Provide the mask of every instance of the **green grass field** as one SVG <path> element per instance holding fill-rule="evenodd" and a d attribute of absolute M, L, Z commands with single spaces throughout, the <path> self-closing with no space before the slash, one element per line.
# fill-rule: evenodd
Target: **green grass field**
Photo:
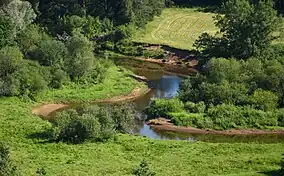
<path fill-rule="evenodd" d="M 216 176 L 263 176 L 280 168 L 279 164 L 284 147 L 284 143 L 273 144 L 217 143 L 194 142 L 184 141 L 160 141 L 132 135 L 118 135 L 114 140 L 104 143 L 94 143 L 88 142 L 78 145 L 74 145 L 62 143 L 48 142 L 45 131 L 51 127 L 50 123 L 42 120 L 38 117 L 32 114 L 32 107 L 38 104 L 38 103 L 23 100 L 18 98 L 0 98 L 0 141 L 10 146 L 11 157 L 21 174 L 25 176 L 37 175 L 36 172 L 38 168 L 45 168 L 47 175 L 74 176 L 118 176 L 131 175 L 132 169 L 137 167 L 142 159 L 146 159 L 150 165 L 151 169 L 157 173 L 157 176 L 166 176 L 170 175 L 175 176 L 205 176 L 209 175 Z M 64 89 L 53 92 L 46 92 L 38 98 L 41 100 L 57 101 L 61 98 L 64 100 L 84 101 L 96 99 L 106 96 L 112 96 L 125 93 L 132 90 L 131 88 L 140 85 L 135 81 L 123 76 L 127 73 L 121 72 L 117 67 L 111 67 L 108 73 L 110 80 L 99 85 L 107 88 L 102 92 L 96 91 L 96 86 L 87 90 L 75 89 Z M 116 89 L 109 86 L 117 85 Z M 130 84 L 123 84 L 130 81 Z M 93 90 L 95 93 L 88 92 Z"/>
<path fill-rule="evenodd" d="M 157 17 L 151 23 L 147 24 L 146 29 L 137 33 L 133 38 L 134 41 L 139 42 L 154 44 L 161 44 L 166 45 L 177 48 L 184 49 L 192 49 L 195 41 L 202 33 L 207 32 L 210 34 L 215 34 L 217 30 L 214 24 L 213 18 L 214 14 L 210 13 L 198 12 L 197 9 L 179 8 L 170 8 L 163 11 L 161 16 Z"/>
<path fill-rule="evenodd" d="M 2 98 L 0 102 L 0 139 L 10 146 L 11 157 L 21 173 L 28 176 L 35 175 L 38 168 L 45 168 L 47 175 L 74 176 L 119 176 L 130 175 L 133 168 L 137 167 L 144 157 L 148 161 L 153 171 L 157 172 L 157 176 L 205 176 L 209 175 L 216 176 L 266 176 L 260 172 L 271 172 L 279 169 L 280 158 L 284 148 L 284 143 L 272 144 L 250 144 L 208 143 L 198 142 L 194 143 L 186 141 L 164 141 L 154 140 L 136 136 L 122 135 L 118 135 L 116 140 L 111 141 L 104 143 L 92 143 L 88 142 L 80 145 L 70 145 L 63 143 L 46 142 L 44 138 L 43 132 L 52 125 L 48 122 L 42 120 L 31 113 L 31 108 L 33 103 L 24 102 L 16 98 Z"/>

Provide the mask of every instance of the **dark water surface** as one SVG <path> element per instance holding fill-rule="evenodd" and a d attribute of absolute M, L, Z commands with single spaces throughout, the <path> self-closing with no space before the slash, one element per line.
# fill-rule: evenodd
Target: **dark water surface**
<path fill-rule="evenodd" d="M 139 61 L 132 61 L 128 60 L 124 62 L 120 61 L 116 63 L 133 71 L 136 75 L 144 76 L 149 79 L 149 86 L 152 90 L 145 95 L 135 100 L 134 101 L 138 111 L 142 111 L 145 107 L 149 105 L 151 98 L 171 98 L 177 95 L 179 89 L 179 85 L 183 78 L 174 74 L 169 74 L 165 68 L 159 65 L 155 64 L 143 63 Z M 237 143 L 235 142 L 248 143 L 252 142 L 255 143 L 284 143 L 284 135 L 272 134 L 274 135 L 225 135 L 203 134 L 191 134 L 179 132 L 162 131 L 153 129 L 141 121 L 137 121 L 139 128 L 136 132 L 143 136 L 156 139 L 163 140 L 186 140 L 193 141 L 216 142 L 220 142 Z M 190 73 L 187 74 L 190 75 Z"/>

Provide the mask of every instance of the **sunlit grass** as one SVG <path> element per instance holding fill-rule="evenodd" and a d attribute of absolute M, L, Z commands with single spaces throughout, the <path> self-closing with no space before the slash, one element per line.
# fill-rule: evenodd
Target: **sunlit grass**
<path fill-rule="evenodd" d="M 192 49 L 195 41 L 202 33 L 206 32 L 210 34 L 215 34 L 217 30 L 214 24 L 213 17 L 216 14 L 210 13 L 206 13 L 197 11 L 197 9 L 181 8 L 170 8 L 163 11 L 161 16 L 157 17 L 151 23 L 147 24 L 146 29 L 137 33 L 133 39 L 134 41 L 155 44 L 161 44 L 166 45 L 177 48 L 184 49 Z"/>
<path fill-rule="evenodd" d="M 52 90 L 46 91 L 41 93 L 37 98 L 40 101 L 51 102 L 49 101 L 64 102 L 83 102 L 95 100 L 108 98 L 120 95 L 125 95 L 131 93 L 132 90 L 138 87 L 146 88 L 145 84 L 141 82 L 138 82 L 129 76 L 131 72 L 126 70 L 122 68 L 119 68 L 115 66 L 111 66 L 108 70 L 106 75 L 106 79 L 101 83 L 86 88 L 82 88 L 78 85 L 71 85 L 67 86 L 62 89 Z"/>

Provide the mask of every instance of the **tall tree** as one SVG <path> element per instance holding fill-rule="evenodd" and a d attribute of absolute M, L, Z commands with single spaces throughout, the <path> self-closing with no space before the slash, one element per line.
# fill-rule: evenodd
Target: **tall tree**
<path fill-rule="evenodd" d="M 272 0 L 261 0 L 256 4 L 252 4 L 247 0 L 229 0 L 224 4 L 222 9 L 224 14 L 218 14 L 216 17 L 215 15 L 216 25 L 220 30 L 215 36 L 210 36 L 209 34 L 205 33 L 196 41 L 195 46 L 200 49 L 206 54 L 214 56 L 218 56 L 229 57 L 233 56 L 239 58 L 247 58 L 251 56 L 259 53 L 266 49 L 270 45 L 272 41 L 278 37 L 274 35 L 276 31 L 280 28 L 280 22 L 281 18 L 277 17 L 277 12 L 273 8 L 273 4 Z"/>
<path fill-rule="evenodd" d="M 25 29 L 28 25 L 32 23 L 36 16 L 36 15 L 33 10 L 30 3 L 26 1 L 14 0 L 9 3 L 2 6 L 1 5 L 0 12 L 0 38 L 1 36 L 0 43 L 0 48 L 6 45 L 7 45 L 11 44 L 14 39 L 16 38 L 17 34 Z"/>

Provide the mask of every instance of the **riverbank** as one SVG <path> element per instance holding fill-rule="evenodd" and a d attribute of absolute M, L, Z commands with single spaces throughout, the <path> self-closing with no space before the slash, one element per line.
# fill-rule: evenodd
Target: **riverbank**
<path fill-rule="evenodd" d="M 210 134 L 229 135 L 257 135 L 276 134 L 283 134 L 284 136 L 284 129 L 274 130 L 269 130 L 249 129 L 237 129 L 225 130 L 221 131 L 209 129 L 200 129 L 192 127 L 176 126 L 167 119 L 163 118 L 158 118 L 160 119 L 154 119 L 147 122 L 146 121 L 147 125 L 148 125 L 154 129 L 164 131 L 180 132 L 192 134 Z"/>
<path fill-rule="evenodd" d="M 134 89 L 130 94 L 117 96 L 115 97 L 98 100 L 95 100 L 89 102 L 91 103 L 116 103 L 121 102 L 130 101 L 141 96 L 142 96 L 150 91 L 150 89 L 148 88 L 144 88 L 138 87 Z M 57 104 L 51 103 L 53 104 L 46 104 L 38 106 L 32 109 L 32 113 L 39 116 L 47 118 L 45 117 L 47 117 L 54 112 L 59 110 L 61 109 L 65 109 L 73 105 L 68 103 L 64 104 L 61 103 Z"/>

